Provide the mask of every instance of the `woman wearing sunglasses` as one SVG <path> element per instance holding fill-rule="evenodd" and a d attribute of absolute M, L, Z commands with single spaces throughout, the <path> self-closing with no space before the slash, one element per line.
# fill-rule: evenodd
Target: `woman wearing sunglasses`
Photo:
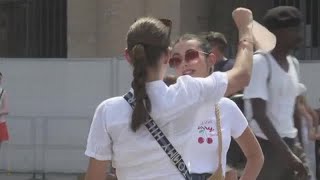
<path fill-rule="evenodd" d="M 86 180 L 105 180 L 107 167 L 112 162 L 119 180 L 164 180 L 174 180 L 191 179 L 180 172 L 185 166 L 176 167 L 171 161 L 178 160 L 178 165 L 183 165 L 183 160 L 178 158 L 179 153 L 183 151 L 193 125 L 193 120 L 195 115 L 196 107 L 205 102 L 217 103 L 221 97 L 238 91 L 249 83 L 252 64 L 252 41 L 249 36 L 241 42 L 242 48 L 235 67 L 227 73 L 214 73 L 205 78 L 194 78 L 186 76 L 178 79 L 176 84 L 169 87 L 162 80 L 167 68 L 169 58 L 170 28 L 166 27 L 167 23 L 153 18 L 140 18 L 130 27 L 127 36 L 126 58 L 133 68 L 133 77 L 131 93 L 133 98 L 127 99 L 128 95 L 111 98 L 104 101 L 97 108 L 91 126 L 87 143 L 86 155 L 90 157 Z M 164 138 L 157 133 L 160 128 L 177 151 L 170 158 L 166 147 L 161 146 L 159 141 Z M 241 23 L 245 31 L 250 19 L 247 15 L 252 12 L 241 8 L 235 11 L 236 16 L 245 16 Z M 152 127 L 148 126 L 152 119 L 159 128 L 155 135 Z M 250 35 L 249 31 L 245 32 Z"/>
<path fill-rule="evenodd" d="M 193 128 L 192 133 L 187 145 L 184 158 L 187 164 L 193 179 L 206 179 L 211 176 L 217 174 L 220 170 L 224 176 L 226 170 L 226 156 L 232 136 L 240 146 L 247 159 L 247 163 L 241 178 L 247 180 L 256 179 L 263 165 L 263 155 L 259 144 L 249 127 L 246 119 L 240 110 L 234 102 L 227 98 L 222 98 L 218 103 L 206 101 L 197 107 L 198 110 L 196 114 L 195 124 Z M 213 72 L 214 64 L 216 61 L 216 57 L 211 51 L 212 48 L 207 40 L 201 37 L 191 34 L 182 35 L 173 45 L 171 57 L 169 61 L 170 66 L 175 69 L 177 77 L 187 75 L 194 77 L 207 77 Z M 243 47 L 239 43 L 238 58 Z M 230 176 L 226 176 L 226 180 L 235 180 Z M 172 77 L 165 79 L 172 82 Z M 240 39 L 242 38 L 240 33 Z"/>

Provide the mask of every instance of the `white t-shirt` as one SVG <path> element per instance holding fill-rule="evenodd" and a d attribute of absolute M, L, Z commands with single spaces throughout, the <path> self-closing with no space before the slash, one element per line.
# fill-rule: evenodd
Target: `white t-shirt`
<path fill-rule="evenodd" d="M 219 158 L 218 149 L 218 141 L 215 110 L 214 103 L 210 102 L 202 103 L 197 112 L 197 116 L 190 140 L 188 141 L 188 145 L 186 149 L 184 158 L 186 162 L 191 173 L 213 173 L 218 167 Z M 227 98 L 222 98 L 219 102 L 221 119 L 222 141 L 222 160 L 223 170 L 225 174 L 226 168 L 226 157 L 229 147 L 231 139 L 231 135 L 234 138 L 238 138 L 244 131 L 248 125 L 247 121 L 241 111 L 233 101 Z"/>
<path fill-rule="evenodd" d="M 287 59 L 289 63 L 289 68 L 288 72 L 284 71 L 278 64 L 271 54 L 261 55 L 263 54 L 255 54 L 253 60 L 254 58 L 253 69 L 251 79 L 248 87 L 245 88 L 244 93 L 246 115 L 250 123 L 250 126 L 255 134 L 259 137 L 267 139 L 257 123 L 252 117 L 252 110 L 251 103 L 249 99 L 256 98 L 260 98 L 266 101 L 266 112 L 268 117 L 281 137 L 295 138 L 297 134 L 297 130 L 294 125 L 293 116 L 296 97 L 298 96 L 299 92 L 299 83 L 297 69 L 293 57 L 288 55 Z M 268 75 L 270 79 L 269 82 L 267 81 Z M 267 61 L 271 62 L 270 63 L 270 68 L 269 66 Z"/>
<path fill-rule="evenodd" d="M 6 107 L 3 107 L 8 105 L 6 104 L 5 103 L 7 96 L 6 98 L 6 93 L 5 89 L 4 91 L 2 87 L 0 87 L 0 96 L 1 94 L 0 100 L 0 111 L 1 111 Z M 2 117 L 0 114 L 0 123 L 6 122 L 6 115 L 2 115 Z M 1 91 L 3 90 L 3 92 Z M 2 92 L 2 96 L 1 93 Z"/>
<path fill-rule="evenodd" d="M 183 177 L 170 160 L 157 142 L 143 125 L 139 128 L 137 132 L 133 132 L 130 127 L 132 111 L 131 107 L 123 97 L 114 97 L 101 103 L 96 110 L 90 130 L 85 154 L 98 160 L 112 160 L 113 164 L 117 171 L 117 176 L 119 180 L 157 180 L 170 179 L 175 180 L 184 179 Z M 206 78 L 193 78 L 189 76 L 183 76 L 177 79 L 177 83 L 169 87 L 162 81 L 155 81 L 151 82 L 146 85 L 148 95 L 152 105 L 151 116 L 174 146 L 178 152 L 182 152 L 190 134 L 190 130 L 194 124 L 196 108 L 205 101 L 218 102 L 224 96 L 227 85 L 227 77 L 225 73 L 215 73 Z"/>
<path fill-rule="evenodd" d="M 301 83 L 299 83 L 298 88 L 298 94 L 300 95 L 304 95 L 307 91 L 307 89 L 305 85 Z"/>

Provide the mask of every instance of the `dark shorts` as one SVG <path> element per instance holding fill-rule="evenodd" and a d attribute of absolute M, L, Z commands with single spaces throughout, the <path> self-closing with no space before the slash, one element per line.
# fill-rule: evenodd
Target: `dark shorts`
<path fill-rule="evenodd" d="M 191 180 L 206 180 L 212 175 L 208 173 L 204 173 L 202 174 L 191 174 Z"/>
<path fill-rule="evenodd" d="M 246 162 L 246 158 L 244 154 L 239 146 L 236 141 L 232 138 L 231 139 L 230 146 L 227 153 L 227 164 L 230 168 L 239 170 L 243 170 L 245 166 Z"/>
<path fill-rule="evenodd" d="M 265 158 L 264 165 L 260 174 L 257 180 L 280 180 L 284 179 L 288 180 L 295 179 L 292 170 L 289 169 L 287 162 L 283 160 L 282 156 L 274 146 L 267 140 L 257 137 L 257 139 L 262 149 Z M 238 144 L 232 138 L 230 145 L 227 155 L 227 165 L 234 169 L 239 170 L 243 170 L 245 166 L 246 162 L 246 158 Z M 300 144 L 296 139 L 288 138 L 283 138 L 283 139 L 296 156 L 300 158 L 304 164 L 307 169 L 307 161 L 306 156 L 303 149 Z"/>
<path fill-rule="evenodd" d="M 294 172 L 289 167 L 289 166 L 288 162 L 284 161 L 281 153 L 279 153 L 277 148 L 267 140 L 257 137 L 265 157 L 264 165 L 257 179 L 260 180 L 285 180 L 283 179 L 290 180 L 295 180 L 299 178 L 295 177 Z M 283 139 L 292 151 L 304 164 L 307 169 L 308 169 L 307 163 L 306 156 L 302 147 L 299 142 L 295 139 L 291 138 L 283 138 Z"/>

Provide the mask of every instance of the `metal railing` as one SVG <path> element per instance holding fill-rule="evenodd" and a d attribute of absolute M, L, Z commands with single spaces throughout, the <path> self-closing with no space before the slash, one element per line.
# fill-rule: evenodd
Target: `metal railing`
<path fill-rule="evenodd" d="M 85 149 L 85 142 L 86 142 L 84 134 L 87 134 L 91 121 L 92 117 L 60 116 L 48 117 L 50 116 L 8 116 L 8 126 L 11 131 L 10 141 L 2 147 L 2 151 L 0 155 L 1 162 L 0 166 L 3 172 L 19 174 L 24 173 L 31 174 L 35 177 L 40 176 L 44 178 L 46 174 L 65 174 L 70 175 L 80 173 L 82 173 L 87 165 L 86 158 L 83 154 Z M 61 137 L 67 138 L 72 135 L 73 141 L 68 144 L 64 142 L 62 142 L 67 140 L 57 139 L 53 140 L 48 134 L 54 130 Z M 52 125 L 57 124 L 53 127 L 63 127 L 71 123 L 74 125 L 74 129 L 70 129 L 70 134 L 65 131 L 59 131 L 59 129 L 53 129 Z M 80 151 L 81 153 L 77 156 L 71 157 L 67 155 L 75 151 Z M 27 125 L 25 131 L 19 131 L 21 125 Z M 87 124 L 86 127 L 80 126 L 79 125 L 80 120 L 83 123 Z M 29 142 L 25 142 L 24 139 L 29 139 Z M 56 141 L 62 141 L 60 144 Z M 84 163 L 79 164 L 80 161 Z"/>

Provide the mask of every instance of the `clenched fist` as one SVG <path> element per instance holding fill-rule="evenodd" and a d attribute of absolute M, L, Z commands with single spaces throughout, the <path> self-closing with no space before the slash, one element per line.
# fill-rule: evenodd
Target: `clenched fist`
<path fill-rule="evenodd" d="M 248 28 L 252 28 L 253 22 L 253 16 L 251 10 L 244 8 L 237 8 L 232 12 L 232 16 L 237 27 L 239 31 L 247 30 Z"/>

